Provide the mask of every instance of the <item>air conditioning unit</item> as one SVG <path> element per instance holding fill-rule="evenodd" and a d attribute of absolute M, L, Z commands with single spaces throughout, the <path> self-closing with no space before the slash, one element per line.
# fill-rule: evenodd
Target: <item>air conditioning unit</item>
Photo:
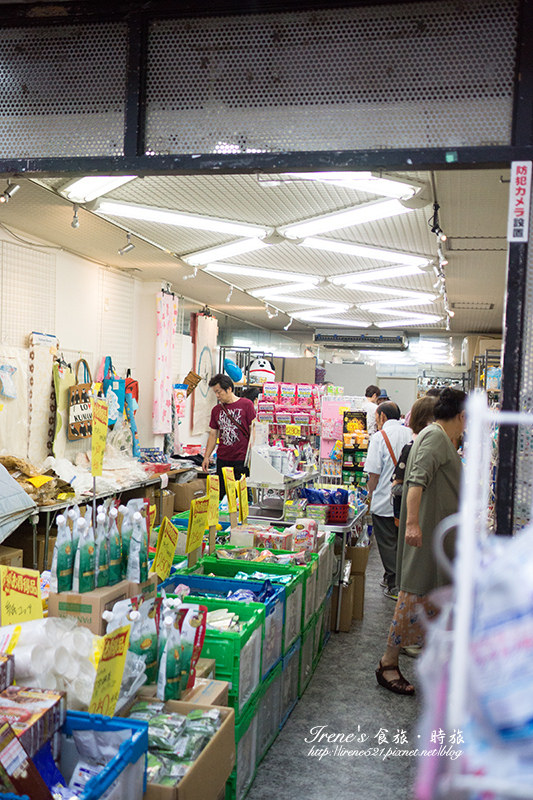
<path fill-rule="evenodd" d="M 401 333 L 392 333 L 382 334 L 373 332 L 365 333 L 355 330 L 352 332 L 344 330 L 340 333 L 336 333 L 329 329 L 315 331 L 313 339 L 316 344 L 328 348 L 345 348 L 369 350 L 391 350 L 402 351 L 408 349 L 408 339 Z"/>

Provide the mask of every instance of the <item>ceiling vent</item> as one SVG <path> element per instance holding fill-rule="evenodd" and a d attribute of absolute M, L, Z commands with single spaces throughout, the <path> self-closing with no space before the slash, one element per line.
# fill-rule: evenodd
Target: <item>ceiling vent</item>
<path fill-rule="evenodd" d="M 335 333 L 330 330 L 317 330 L 314 335 L 313 339 L 315 343 L 325 347 L 340 348 L 352 348 L 357 347 L 362 349 L 375 350 L 406 350 L 408 346 L 408 340 L 403 334 L 392 334 L 384 335 L 372 333 L 365 334 L 358 331 L 351 333 L 348 330 L 341 333 Z"/>
<path fill-rule="evenodd" d="M 494 303 L 477 301 L 457 301 L 451 303 L 451 307 L 456 310 L 468 310 L 485 311 L 489 311 L 494 309 Z"/>

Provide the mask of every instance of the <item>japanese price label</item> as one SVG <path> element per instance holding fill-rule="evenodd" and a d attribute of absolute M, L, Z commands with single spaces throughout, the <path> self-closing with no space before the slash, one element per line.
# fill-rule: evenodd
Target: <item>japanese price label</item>
<path fill-rule="evenodd" d="M 186 550 L 187 554 L 195 550 L 200 547 L 207 527 L 207 519 L 209 498 L 205 496 L 192 501 L 191 505 L 187 535 Z"/>
<path fill-rule="evenodd" d="M 172 565 L 178 539 L 178 531 L 166 516 L 161 523 L 156 548 L 156 553 L 151 570 L 152 573 L 156 573 L 161 580 L 165 580 L 168 576 Z"/>
<path fill-rule="evenodd" d="M 101 714 L 105 716 L 113 716 L 119 695 L 129 643 L 130 631 L 130 625 L 126 625 L 105 636 L 102 653 L 98 665 L 91 702 L 88 709 L 89 713 Z"/>
<path fill-rule="evenodd" d="M 231 467 L 223 467 L 222 470 L 224 478 L 228 503 L 228 509 L 229 513 L 233 513 L 237 512 L 237 498 L 236 483 L 234 473 L 234 469 Z"/>
<path fill-rule="evenodd" d="M 525 161 L 523 162 L 512 162 L 510 186 L 508 228 L 507 237 L 509 242 L 528 242 L 529 213 L 530 206 L 532 161 Z"/>
<path fill-rule="evenodd" d="M 92 437 L 91 450 L 91 471 L 93 476 L 101 476 L 108 426 L 108 406 L 106 401 L 97 398 L 93 403 Z"/>
<path fill-rule="evenodd" d="M 1 622 L 2 626 L 42 618 L 43 614 L 40 585 L 40 575 L 38 571 L 1 565 L 0 570 L 0 585 L 1 589 L 0 606 Z"/>
<path fill-rule="evenodd" d="M 219 516 L 219 479 L 218 475 L 207 475 L 207 495 L 209 499 L 208 508 L 208 516 L 207 521 L 208 527 L 215 526 L 218 524 Z"/>
<path fill-rule="evenodd" d="M 248 497 L 248 491 L 246 481 L 246 476 L 242 475 L 238 482 L 239 510 L 239 521 L 242 523 L 246 522 L 248 517 L 249 512 Z"/>
<path fill-rule="evenodd" d="M 286 427 L 285 431 L 287 435 L 294 436 L 300 436 L 301 434 L 301 427 L 300 425 L 292 424 L 287 424 Z"/>

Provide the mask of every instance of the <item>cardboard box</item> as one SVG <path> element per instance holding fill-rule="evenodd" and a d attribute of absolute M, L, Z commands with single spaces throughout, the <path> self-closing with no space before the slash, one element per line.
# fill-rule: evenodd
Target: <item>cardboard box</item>
<path fill-rule="evenodd" d="M 214 659 L 202 658 L 201 656 L 198 660 L 196 667 L 196 678 L 204 678 L 215 679 L 215 675 L 216 663 Z"/>
<path fill-rule="evenodd" d="M 156 484 L 133 489 L 126 489 L 121 492 L 121 502 L 126 505 L 130 499 L 145 498 L 149 500 L 151 505 L 155 503 L 155 492 Z"/>
<path fill-rule="evenodd" d="M 174 513 L 174 504 L 175 500 L 173 491 L 169 489 L 163 490 L 155 490 L 155 497 L 156 503 L 158 510 L 158 521 L 160 524 L 164 517 L 171 518 Z"/>
<path fill-rule="evenodd" d="M 365 573 L 369 557 L 370 547 L 356 547 L 346 546 L 346 559 L 352 561 L 351 572 L 353 574 L 363 574 Z"/>
<path fill-rule="evenodd" d="M 159 580 L 157 575 L 154 574 L 149 576 L 148 580 L 141 583 L 137 583 L 130 581 L 128 583 L 128 597 L 135 597 L 142 596 L 145 600 L 156 596 L 157 592 L 157 588 Z"/>
<path fill-rule="evenodd" d="M 5 653 L 0 656 L 0 691 L 4 691 L 9 686 L 13 684 L 15 680 L 14 671 L 14 655 Z"/>
<path fill-rule="evenodd" d="M 114 585 L 100 588 L 81 594 L 73 592 L 50 593 L 48 601 L 48 616 L 63 617 L 75 617 L 83 625 L 87 627 L 94 633 L 98 635 L 105 635 L 106 623 L 102 618 L 103 611 L 112 609 L 115 603 L 130 596 L 130 585 L 139 586 L 124 580 Z"/>
<path fill-rule="evenodd" d="M 353 619 L 362 620 L 364 615 L 365 582 L 366 578 L 365 574 L 356 574 L 352 576 L 352 580 L 354 588 L 353 597 Z"/>
<path fill-rule="evenodd" d="M 52 800 L 52 796 L 39 772 L 15 734 L 8 722 L 4 720 L 0 722 L 0 790 L 18 795 L 30 797 L 34 800 Z"/>
<path fill-rule="evenodd" d="M 17 549 L 0 545 L 0 565 L 19 567 L 23 568 L 23 553 L 22 549 Z"/>
<path fill-rule="evenodd" d="M 206 491 L 206 480 L 198 478 L 183 484 L 179 484 L 174 482 L 169 485 L 174 494 L 174 511 L 186 511 L 190 509 L 191 501 L 205 495 Z"/>
<path fill-rule="evenodd" d="M 54 736 L 66 719 L 66 696 L 65 692 L 11 685 L 0 693 L 0 718 L 5 718 L 31 758 Z"/>
<path fill-rule="evenodd" d="M 22 550 L 22 567 L 30 569 L 34 569 L 33 538 L 33 532 L 30 524 L 25 524 L 9 537 L 5 540 L 4 544 L 10 547 Z M 38 532 L 36 537 L 37 555 L 37 567 L 40 571 L 44 571 L 45 536 L 45 532 Z M 56 529 L 52 528 L 50 532 L 48 549 L 47 568 L 50 568 L 52 561 L 53 551 L 56 539 L 56 535 L 51 535 Z"/>
<path fill-rule="evenodd" d="M 234 711 L 231 707 L 218 707 L 221 713 L 223 721 L 220 728 L 181 780 L 176 787 L 168 787 L 149 783 L 144 796 L 145 800 L 213 800 L 217 800 L 225 785 L 235 764 L 235 722 Z M 186 714 L 199 708 L 210 710 L 214 706 L 205 706 L 179 701 L 167 701 L 164 708 L 168 712 L 175 712 Z"/>
<path fill-rule="evenodd" d="M 352 578 L 348 587 L 341 585 L 341 612 L 340 617 L 339 630 L 343 632 L 349 632 L 351 627 L 353 610 L 354 582 Z M 331 614 L 331 629 L 336 630 L 337 602 L 339 587 L 335 585 L 333 588 Z"/>
<path fill-rule="evenodd" d="M 196 677 L 195 685 L 181 696 L 181 701 L 204 705 L 228 706 L 228 701 L 229 683 L 226 681 L 220 681 Z"/>

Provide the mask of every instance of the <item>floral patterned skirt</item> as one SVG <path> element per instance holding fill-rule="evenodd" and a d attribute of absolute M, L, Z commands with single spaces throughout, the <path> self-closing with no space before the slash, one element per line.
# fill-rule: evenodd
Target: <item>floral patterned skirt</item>
<path fill-rule="evenodd" d="M 440 610 L 427 596 L 421 596 L 400 590 L 389 632 L 387 645 L 391 647 L 420 646 L 424 645 L 426 621 L 436 617 Z"/>

